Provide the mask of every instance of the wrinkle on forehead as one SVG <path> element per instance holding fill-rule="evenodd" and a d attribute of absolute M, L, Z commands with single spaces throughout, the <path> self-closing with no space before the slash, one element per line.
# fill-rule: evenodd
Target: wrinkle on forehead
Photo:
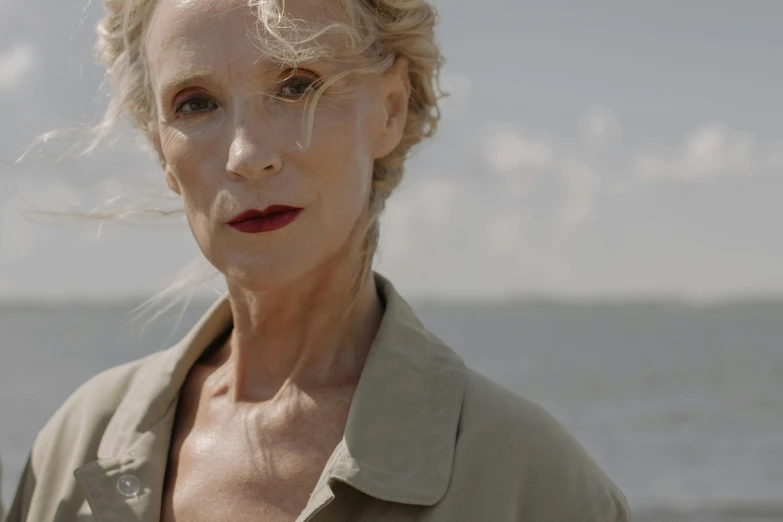
<path fill-rule="evenodd" d="M 240 0 L 160 0 L 151 21 L 146 44 L 150 46 L 158 46 L 165 43 L 169 40 L 203 28 L 210 28 L 220 23 L 220 19 L 226 14 L 235 9 L 243 9 L 247 11 L 248 21 L 255 22 L 257 19 L 248 6 L 246 1 Z M 159 36 L 154 39 L 153 35 Z"/>
<path fill-rule="evenodd" d="M 209 64 L 209 54 L 218 55 L 217 50 L 226 45 L 229 28 L 223 18 L 225 14 L 234 9 L 246 9 L 248 23 L 254 23 L 256 19 L 244 0 L 161 0 L 151 21 L 145 44 L 150 73 L 154 82 L 155 78 L 167 62 L 172 61 L 177 69 L 198 67 L 202 69 Z M 248 48 L 253 44 L 248 40 Z"/>
<path fill-rule="evenodd" d="M 271 0 L 278 5 L 283 5 L 288 22 L 275 29 L 275 35 L 271 35 L 260 21 L 256 8 L 248 5 L 248 0 L 160 0 L 155 13 L 150 33 L 163 33 L 153 40 L 148 36 L 147 46 L 159 48 L 167 43 L 167 37 L 176 38 L 175 34 L 186 34 L 206 24 L 210 25 L 218 23 L 220 18 L 232 10 L 239 9 L 246 11 L 247 21 L 247 34 L 261 53 L 265 50 L 259 45 L 267 38 L 275 39 L 289 32 L 298 39 L 304 35 L 298 31 L 305 30 L 304 34 L 335 23 L 347 23 L 346 14 L 340 0 Z M 337 49 L 344 46 L 344 36 L 339 36 L 330 30 L 311 41 L 314 47 Z M 161 23 L 161 18 L 166 20 L 165 24 Z"/>
<path fill-rule="evenodd" d="M 148 68 L 154 90 L 159 94 L 164 90 L 159 82 L 167 84 L 179 83 L 191 76 L 209 76 L 204 74 L 212 69 L 214 78 L 221 78 L 221 83 L 227 81 L 228 69 L 239 75 L 249 74 L 261 78 L 270 71 L 279 70 L 282 63 L 271 53 L 265 53 L 265 39 L 277 37 L 267 34 L 254 9 L 249 6 L 247 0 L 160 0 L 150 24 L 145 43 Z M 342 21 L 343 15 L 338 14 L 341 0 L 285 0 L 286 15 L 296 23 L 312 31 L 321 25 Z M 328 31 L 314 39 L 309 45 L 324 50 L 344 48 L 341 35 Z M 341 70 L 350 63 L 339 60 Z M 315 53 L 315 60 L 326 65 Z M 305 62 L 295 62 L 300 67 Z"/>

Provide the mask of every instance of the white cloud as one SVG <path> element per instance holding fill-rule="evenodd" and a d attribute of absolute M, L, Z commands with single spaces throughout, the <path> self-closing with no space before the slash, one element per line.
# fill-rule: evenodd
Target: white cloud
<path fill-rule="evenodd" d="M 599 173 L 589 166 L 578 161 L 568 159 L 561 162 L 560 173 L 564 190 L 564 196 L 557 210 L 556 233 L 555 240 L 560 241 L 568 238 L 576 231 L 588 223 L 593 215 L 601 185 L 601 179 Z"/>
<path fill-rule="evenodd" d="M 385 261 L 403 260 L 414 251 L 424 248 L 439 236 L 443 230 L 449 227 L 452 218 L 456 212 L 456 201 L 459 196 L 459 187 L 450 180 L 438 178 L 430 178 L 398 188 L 388 202 L 382 218 L 382 226 L 380 254 Z"/>
<path fill-rule="evenodd" d="M 424 180 L 407 185 L 391 197 L 382 219 L 378 269 L 393 280 L 406 295 L 419 296 L 435 293 L 443 295 L 498 295 L 508 291 L 521 277 L 521 273 L 533 258 L 537 264 L 537 253 L 527 246 L 530 238 L 527 216 L 520 207 L 501 207 L 480 191 L 490 189 L 484 185 L 473 187 L 460 182 L 442 178 Z"/>
<path fill-rule="evenodd" d="M 17 44 L 9 49 L 0 53 L 0 92 L 11 89 L 21 84 L 29 74 L 35 67 L 38 60 L 38 54 L 33 46 L 29 44 Z"/>
<path fill-rule="evenodd" d="M 485 151 L 490 164 L 497 173 L 504 175 L 514 174 L 516 171 L 529 169 L 538 171 L 543 169 L 549 165 L 553 156 L 553 152 L 550 146 L 544 142 L 525 139 L 520 134 L 513 132 L 500 132 L 495 134 L 487 141 Z"/>
<path fill-rule="evenodd" d="M 733 130 L 721 123 L 710 123 L 696 129 L 684 138 L 681 156 L 674 160 L 668 160 L 657 157 L 646 157 L 639 160 L 636 169 L 639 177 L 646 180 L 665 179 L 688 182 L 696 182 L 705 181 L 725 175 L 749 175 L 757 168 L 758 142 L 753 134 Z"/>
<path fill-rule="evenodd" d="M 382 219 L 381 245 L 379 249 L 379 270 L 399 282 L 406 293 L 421 295 L 435 292 L 447 295 L 502 295 L 524 289 L 561 287 L 573 270 L 568 244 L 570 239 L 590 224 L 596 209 L 603 182 L 597 170 L 583 158 L 572 158 L 544 140 L 527 138 L 516 128 L 494 126 L 483 142 L 487 161 L 498 176 L 476 185 L 452 179 L 445 175 L 408 184 L 392 196 Z M 537 179 L 540 173 L 552 175 L 552 183 L 531 184 L 530 179 Z M 529 190 L 519 192 L 512 189 L 526 183 Z M 506 191 L 508 197 L 498 199 L 498 188 Z"/>
<path fill-rule="evenodd" d="M 576 231 L 588 224 L 594 213 L 602 182 L 600 174 L 587 159 L 574 159 L 565 155 L 558 148 L 543 140 L 527 138 L 515 127 L 496 128 L 486 140 L 484 152 L 493 170 L 505 180 L 512 196 L 529 195 L 535 181 L 540 173 L 548 171 L 560 177 L 562 189 L 559 203 L 555 203 L 555 217 L 551 224 L 552 235 L 549 239 L 558 245 L 572 236 Z M 595 106 L 587 109 L 578 122 L 585 139 L 598 146 L 619 135 L 619 125 L 612 111 L 605 106 Z M 506 244 L 505 238 L 522 229 L 507 230 L 511 222 L 519 224 L 527 222 L 527 217 L 508 221 L 508 212 L 500 211 L 497 222 L 489 224 L 484 239 L 495 247 Z M 626 194 L 631 191 L 627 184 L 615 185 L 613 193 Z"/>
<path fill-rule="evenodd" d="M 515 128 L 497 130 L 491 132 L 484 145 L 484 155 L 493 171 L 507 180 L 512 191 L 517 194 L 527 192 L 539 174 L 552 164 L 554 157 L 553 148 L 547 143 L 541 140 L 531 139 L 525 137 Z"/>
<path fill-rule="evenodd" d="M 584 141 L 594 147 L 599 147 L 614 141 L 620 136 L 620 127 L 618 119 L 612 110 L 605 106 L 601 105 L 596 105 L 588 108 L 580 117 L 578 123 L 580 135 Z"/>

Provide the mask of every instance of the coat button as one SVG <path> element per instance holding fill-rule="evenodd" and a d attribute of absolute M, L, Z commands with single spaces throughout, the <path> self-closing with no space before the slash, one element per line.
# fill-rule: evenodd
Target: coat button
<path fill-rule="evenodd" d="M 132 497 L 136 497 L 139 493 L 141 488 L 139 480 L 135 476 L 131 475 L 124 475 L 117 481 L 117 489 L 123 496 L 131 498 Z"/>

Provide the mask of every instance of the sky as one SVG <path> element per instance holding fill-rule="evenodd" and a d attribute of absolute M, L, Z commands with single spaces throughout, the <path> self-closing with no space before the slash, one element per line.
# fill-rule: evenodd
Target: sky
<path fill-rule="evenodd" d="M 441 83 L 452 96 L 442 101 L 443 116 L 437 136 L 424 144 L 409 161 L 403 184 L 389 201 L 383 222 L 377 268 L 408 297 L 493 299 L 529 295 L 572 297 L 672 297 L 709 300 L 783 293 L 783 102 L 783 3 L 778 0 L 603 1 L 439 0 L 439 41 L 446 60 Z M 119 133 L 114 146 L 104 145 L 90 157 L 58 159 L 82 134 L 75 130 L 32 150 L 20 164 L 14 162 L 41 133 L 94 124 L 108 100 L 101 69 L 90 59 L 95 24 L 101 13 L 100 3 L 49 1 L 0 0 L 0 109 L 6 117 L 0 120 L 0 298 L 42 298 L 146 296 L 159 290 L 199 252 L 182 219 L 152 220 L 142 225 L 25 218 L 19 211 L 27 207 L 82 210 L 132 187 L 141 198 L 168 194 L 161 173 L 145 148 L 130 133 Z"/>

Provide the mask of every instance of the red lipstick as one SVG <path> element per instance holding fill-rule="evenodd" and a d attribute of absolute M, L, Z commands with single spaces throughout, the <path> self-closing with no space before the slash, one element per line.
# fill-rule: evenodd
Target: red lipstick
<path fill-rule="evenodd" d="M 280 229 L 288 225 L 296 219 L 303 209 L 284 205 L 272 205 L 261 211 L 253 209 L 241 213 L 230 220 L 227 224 L 235 229 L 245 233 L 255 233 L 266 232 Z"/>

